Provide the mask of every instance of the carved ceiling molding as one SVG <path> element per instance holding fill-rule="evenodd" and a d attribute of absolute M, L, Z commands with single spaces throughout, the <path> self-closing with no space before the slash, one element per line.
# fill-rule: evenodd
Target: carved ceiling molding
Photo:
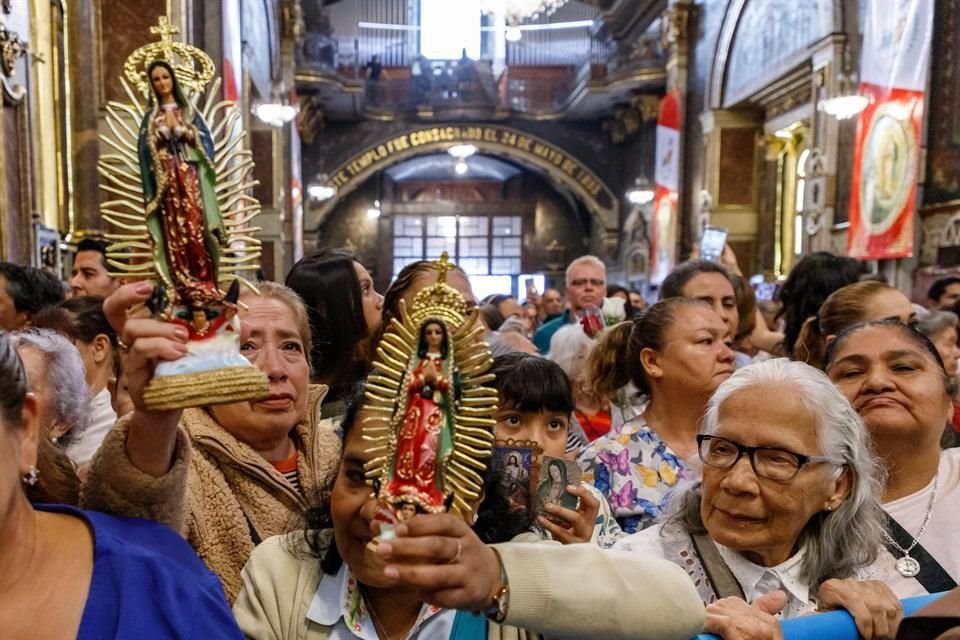
<path fill-rule="evenodd" d="M 27 93 L 26 87 L 15 80 L 22 80 L 16 77 L 17 64 L 20 59 L 26 57 L 29 52 L 29 45 L 27 41 L 21 39 L 17 32 L 10 30 L 4 25 L 0 23 L 0 80 L 2 80 L 4 99 L 7 104 L 16 105 L 23 101 Z"/>
<path fill-rule="evenodd" d="M 313 145 L 323 133 L 325 126 L 325 121 L 322 104 L 318 96 L 301 96 L 297 120 L 297 124 L 299 128 L 299 135 L 304 144 L 309 145 Z"/>
<path fill-rule="evenodd" d="M 800 84 L 793 86 L 788 90 L 779 95 L 770 102 L 764 105 L 767 120 L 771 120 L 781 115 L 811 102 L 813 95 L 812 87 L 807 76 Z"/>
<path fill-rule="evenodd" d="M 663 15 L 663 19 L 661 23 L 661 40 L 664 50 L 668 52 L 668 56 L 687 52 L 689 44 L 688 28 L 691 6 L 687 4 L 678 3 L 667 8 Z"/>
<path fill-rule="evenodd" d="M 4 25 L 0 24 L 0 63 L 4 76 L 11 78 L 15 75 L 15 66 L 18 59 L 25 56 L 29 50 L 29 46 L 27 42 L 20 39 L 19 35 L 15 32 L 9 29 Z"/>
<path fill-rule="evenodd" d="M 618 145 L 626 142 L 640 132 L 643 124 L 654 120 L 658 117 L 660 96 L 644 94 L 635 96 L 631 99 L 629 107 L 617 109 L 613 117 L 603 123 L 603 128 L 608 134 L 612 144 Z"/>

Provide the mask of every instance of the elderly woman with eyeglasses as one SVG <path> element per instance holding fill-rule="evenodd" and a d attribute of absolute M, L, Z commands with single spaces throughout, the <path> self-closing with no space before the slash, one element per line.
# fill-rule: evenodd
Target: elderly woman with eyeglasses
<path fill-rule="evenodd" d="M 878 469 L 859 416 L 823 373 L 807 365 L 778 358 L 741 369 L 719 386 L 708 405 L 697 449 L 703 464 L 702 481 L 675 495 L 671 515 L 665 522 L 621 540 L 614 547 L 659 555 L 687 569 L 707 608 L 707 630 L 727 638 L 782 638 L 777 620 L 800 616 L 818 609 L 844 607 L 853 615 L 863 638 L 893 638 L 903 611 L 895 595 L 882 583 L 856 580 L 877 555 L 880 544 Z"/>

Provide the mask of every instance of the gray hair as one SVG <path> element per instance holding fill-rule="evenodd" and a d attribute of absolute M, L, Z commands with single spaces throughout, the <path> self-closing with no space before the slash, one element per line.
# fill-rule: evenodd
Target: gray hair
<path fill-rule="evenodd" d="M 571 280 L 571 275 L 574 268 L 581 265 L 589 265 L 594 266 L 602 270 L 604 274 L 604 278 L 606 278 L 606 265 L 601 259 L 593 255 L 585 255 L 577 258 L 570 262 L 565 273 L 565 284 L 569 287 Z"/>
<path fill-rule="evenodd" d="M 587 357 L 596 343 L 585 333 L 579 323 L 571 323 L 563 326 L 555 332 L 551 339 L 549 350 L 546 357 L 560 366 L 572 382 L 576 381 L 585 370 Z"/>
<path fill-rule="evenodd" d="M 957 329 L 960 324 L 960 320 L 955 313 L 948 311 L 933 310 L 918 318 L 917 325 L 917 330 L 932 340 L 933 340 L 945 330 L 950 328 Z"/>
<path fill-rule="evenodd" d="M 804 549 L 801 571 L 801 578 L 813 589 L 829 578 L 846 578 L 874 561 L 881 544 L 881 512 L 879 501 L 883 485 L 883 471 L 871 451 L 866 430 L 858 414 L 823 372 L 802 362 L 778 358 L 755 364 L 738 370 L 720 386 L 709 401 L 701 430 L 709 435 L 718 429 L 720 407 L 739 391 L 758 385 L 772 385 L 791 393 L 813 414 L 817 422 L 817 438 L 822 455 L 839 467 L 846 467 L 852 477 L 851 493 L 834 512 L 821 511 L 811 518 L 800 533 L 798 546 Z M 702 483 L 696 483 L 674 499 L 670 521 L 693 533 L 706 532 L 700 516 Z"/>
<path fill-rule="evenodd" d="M 14 348 L 33 348 L 42 355 L 43 368 L 39 375 L 52 390 L 50 394 L 52 405 L 51 409 L 55 419 L 70 427 L 57 442 L 62 448 L 78 436 L 88 425 L 90 393 L 85 381 L 85 368 L 77 347 L 61 334 L 49 329 L 30 328 L 10 333 L 11 343 Z M 40 425 L 45 428 L 51 425 Z"/>

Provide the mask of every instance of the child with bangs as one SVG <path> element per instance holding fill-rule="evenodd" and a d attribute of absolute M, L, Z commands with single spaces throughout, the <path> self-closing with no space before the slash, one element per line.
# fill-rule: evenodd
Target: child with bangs
<path fill-rule="evenodd" d="M 496 375 L 495 385 L 499 394 L 499 405 L 496 415 L 495 437 L 501 445 L 506 441 L 522 442 L 533 441 L 539 444 L 541 456 L 574 460 L 574 455 L 566 451 L 574 404 L 572 388 L 569 380 L 559 365 L 542 357 L 525 353 L 511 353 L 495 358 L 491 373 Z M 606 499 L 598 490 L 587 482 L 567 486 L 567 493 L 578 498 L 578 507 L 573 509 L 549 503 L 542 508 L 550 517 L 540 514 L 535 518 L 532 532 L 523 536 L 554 540 L 565 544 L 591 542 L 607 549 L 624 535 L 618 524 Z"/>

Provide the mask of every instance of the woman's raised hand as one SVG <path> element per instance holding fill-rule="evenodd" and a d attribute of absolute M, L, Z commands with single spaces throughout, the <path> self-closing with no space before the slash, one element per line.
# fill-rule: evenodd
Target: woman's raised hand
<path fill-rule="evenodd" d="M 821 584 L 818 594 L 818 606 L 819 610 L 846 609 L 854 619 L 860 635 L 866 640 L 894 639 L 903 616 L 902 603 L 885 583 L 878 581 L 860 581 L 852 579 L 829 579 Z"/>
<path fill-rule="evenodd" d="M 377 553 L 385 563 L 384 575 L 391 584 L 417 589 L 424 601 L 439 607 L 470 611 L 483 611 L 490 607 L 494 595 L 500 588 L 500 560 L 493 548 L 483 543 L 465 522 L 451 514 L 420 514 L 396 526 L 396 539 L 379 542 Z"/>
<path fill-rule="evenodd" d="M 579 500 L 578 508 L 574 510 L 563 507 L 555 503 L 545 505 L 546 512 L 563 523 L 561 524 L 552 521 L 541 515 L 537 519 L 538 523 L 552 535 L 553 539 L 564 544 L 569 544 L 591 542 L 600 505 L 599 500 L 587 489 L 581 485 L 571 485 L 566 488 L 567 493 L 577 496 Z"/>
<path fill-rule="evenodd" d="M 106 317 L 117 333 L 123 354 L 123 367 L 134 409 L 130 422 L 126 445 L 131 462 L 142 471 L 157 477 L 169 471 L 175 445 L 177 428 L 181 414 L 181 410 L 149 411 L 143 400 L 144 389 L 153 377 L 155 366 L 160 361 L 176 360 L 187 353 L 188 332 L 184 327 L 152 319 L 144 304 L 153 293 L 154 285 L 148 282 L 124 284 L 106 298 L 103 306 Z"/>
<path fill-rule="evenodd" d="M 124 356 L 124 371 L 127 375 L 129 391 L 135 407 L 140 410 L 147 411 L 143 401 L 143 390 L 152 378 L 157 362 L 163 360 L 175 360 L 187 353 L 188 332 L 184 327 L 152 319 L 144 304 L 153 292 L 153 284 L 145 282 L 122 285 L 104 301 L 104 310 L 106 317 L 117 333 Z"/>

